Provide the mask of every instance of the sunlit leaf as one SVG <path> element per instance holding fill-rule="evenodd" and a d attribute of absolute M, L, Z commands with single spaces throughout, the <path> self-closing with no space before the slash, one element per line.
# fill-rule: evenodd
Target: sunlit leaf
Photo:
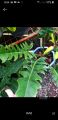
<path fill-rule="evenodd" d="M 54 49 L 54 46 L 51 46 L 49 47 L 45 50 L 44 55 L 48 54 L 48 53 Z"/>
<path fill-rule="evenodd" d="M 7 27 L 11 32 L 15 32 L 16 31 L 16 27 Z"/>
<path fill-rule="evenodd" d="M 57 51 L 54 55 L 55 60 L 58 59 L 58 53 Z"/>
<path fill-rule="evenodd" d="M 53 43 L 55 43 L 55 41 L 54 34 L 52 33 L 49 35 L 51 36 L 51 40 L 49 40 Z"/>

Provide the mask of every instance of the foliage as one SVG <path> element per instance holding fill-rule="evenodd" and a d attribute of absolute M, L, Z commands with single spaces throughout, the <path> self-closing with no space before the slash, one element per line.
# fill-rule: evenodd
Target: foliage
<path fill-rule="evenodd" d="M 45 61 L 45 58 L 41 58 L 37 60 L 35 60 L 36 56 L 35 58 L 35 54 L 30 52 L 30 50 L 32 47 L 32 45 L 28 45 L 27 43 L 24 43 L 20 45 L 20 48 L 18 45 L 12 46 L 8 45 L 10 46 L 5 46 L 1 45 L 0 48 L 0 60 L 3 62 L 0 62 L 0 92 L 2 96 L 2 90 L 4 93 L 4 87 L 6 90 L 6 87 L 10 87 L 8 88 L 12 89 L 13 92 L 16 93 L 17 96 L 20 97 L 18 96 L 23 97 L 35 97 L 38 89 L 39 89 L 41 85 L 40 85 L 39 81 L 42 81 L 42 79 L 39 74 L 40 73 L 44 74 L 44 73 L 46 69 L 46 65 L 47 65 Z M 14 59 L 11 58 L 15 57 L 14 58 Z M 16 77 L 13 76 L 15 75 Z"/>
<path fill-rule="evenodd" d="M 25 56 L 25 59 L 27 59 L 27 57 L 32 58 L 33 53 L 32 53 L 29 51 L 32 47 L 33 45 L 32 44 L 30 45 L 26 44 L 28 43 L 24 43 L 20 45 L 20 47 L 17 45 L 7 45 L 9 46 L 5 45 L 7 46 L 0 45 L 0 59 L 2 62 L 3 63 L 7 61 L 8 60 L 12 60 L 12 58 L 13 58 L 15 62 L 18 58 L 18 57 L 22 58 L 21 57 Z"/>
<path fill-rule="evenodd" d="M 13 82 L 14 83 L 15 82 L 14 79 L 11 81 L 12 77 L 11 79 L 11 75 L 16 73 L 21 67 L 23 63 L 23 61 L 22 60 L 18 60 L 14 62 L 12 62 L 8 61 L 3 64 L 0 65 L 0 91 L 5 87 L 9 85 L 9 84 Z M 12 85 L 13 85 L 13 84 L 12 83 Z"/>
<path fill-rule="evenodd" d="M 54 48 L 55 47 L 51 46 L 49 47 L 45 50 L 44 55 L 45 55 L 54 49 Z"/>
<path fill-rule="evenodd" d="M 6 46 L 0 45 L 0 96 L 7 96 L 6 92 L 5 94 L 5 89 L 10 88 L 14 93 L 18 97 L 35 97 L 37 93 L 37 90 L 41 88 L 41 84 L 43 79 L 42 79 L 41 75 L 44 74 L 48 69 L 50 71 L 52 75 L 52 79 L 58 87 L 58 65 L 56 65 L 52 67 L 49 67 L 47 70 L 47 66 L 48 64 L 44 61 L 46 60 L 45 55 L 52 51 L 53 49 L 55 54 L 54 56 L 55 60 L 55 62 L 58 58 L 58 49 L 57 42 L 58 38 L 56 41 L 55 33 L 55 29 L 52 27 L 41 27 L 41 30 L 40 28 L 38 35 L 39 33 L 39 37 L 45 38 L 45 37 L 48 33 L 49 41 L 51 41 L 53 44 L 53 46 L 51 46 L 47 49 L 44 52 L 43 57 L 37 58 L 37 56 L 29 50 L 31 50 L 33 46 L 33 44 L 28 45 L 27 42 L 25 42 L 19 45 L 4 45 Z M 14 32 L 16 31 L 16 27 L 0 27 L 0 38 L 5 30 L 6 31 Z"/>
<path fill-rule="evenodd" d="M 55 60 L 58 59 L 58 44 L 57 43 L 58 39 L 56 39 L 55 31 L 56 33 L 55 29 L 56 29 L 55 27 L 52 31 L 50 27 L 49 29 L 44 27 L 45 31 L 44 29 L 45 33 L 49 33 L 50 40 L 48 41 L 51 41 L 53 44 L 53 46 L 49 46 L 44 52 L 44 55 L 48 54 L 50 51 L 54 50 L 54 54 L 55 52 L 54 57 Z M 50 32 L 50 30 L 51 30 L 51 31 Z M 44 35 L 45 37 L 45 34 Z"/>
<path fill-rule="evenodd" d="M 16 27 L 8 27 L 6 28 L 12 32 L 15 32 L 16 31 Z"/>
<path fill-rule="evenodd" d="M 46 54 L 49 54 L 51 51 L 54 51 L 54 59 L 53 60 L 55 60 L 53 62 L 55 65 L 52 64 L 51 65 L 53 65 L 52 67 L 49 66 L 49 69 L 52 75 L 52 79 L 58 87 L 58 65 L 55 64 L 56 60 L 58 60 L 58 27 L 41 27 L 40 31 L 39 31 L 39 38 L 41 37 L 41 38 L 46 38 L 44 42 L 46 42 L 46 39 L 48 39 L 48 41 L 47 42 L 49 42 L 50 41 L 53 44 L 53 46 L 50 45 L 44 52 L 44 54 L 43 54 L 45 56 Z M 46 44 L 44 43 L 44 45 Z M 43 47 L 44 48 L 44 46 Z M 57 34 L 56 34 L 57 33 Z M 48 35 L 48 36 L 47 35 Z M 47 36 L 47 37 L 46 37 Z M 56 67 L 57 66 L 57 67 Z"/>
<path fill-rule="evenodd" d="M 52 79 L 57 86 L 58 88 L 58 65 L 57 67 L 57 71 L 55 66 L 55 69 L 54 67 L 50 67 L 50 71 L 52 75 Z"/>
<path fill-rule="evenodd" d="M 0 36 L 1 38 L 4 32 L 9 32 L 7 31 L 11 32 L 15 32 L 16 31 L 16 27 L 0 27 Z"/>
<path fill-rule="evenodd" d="M 39 37 L 45 37 L 46 34 L 49 33 L 47 34 L 53 33 L 54 29 L 51 27 L 41 27 L 40 31 L 39 32 Z"/>
<path fill-rule="evenodd" d="M 58 59 L 58 52 L 56 51 L 54 56 L 55 60 Z"/>
<path fill-rule="evenodd" d="M 50 33 L 51 40 L 49 40 L 53 43 L 55 43 L 55 37 L 53 33 Z"/>
<path fill-rule="evenodd" d="M 54 53 L 54 63 L 55 63 L 57 59 L 58 61 L 58 43 L 57 45 L 58 41 L 58 37 L 56 40 L 56 34 L 54 33 L 58 31 L 58 27 L 55 28 L 55 26 L 52 31 L 46 31 L 46 33 L 48 33 L 50 38 L 49 42 L 50 40 L 53 44 L 54 45 L 49 47 L 44 51 L 44 55 L 45 55 L 52 51 L 53 49 Z M 52 79 L 57 86 L 58 86 L 58 64 L 53 65 L 55 66 L 49 67 L 49 69 L 52 75 Z M 47 28 L 45 29 L 47 30 Z M 50 29 L 51 29 L 51 28 L 50 27 Z M 44 34 L 44 36 L 45 36 L 45 35 Z"/>
<path fill-rule="evenodd" d="M 42 83 L 42 79 L 39 74 L 40 73 L 42 73 L 43 74 L 45 70 L 46 72 L 46 65 L 45 58 L 39 58 L 39 59 L 35 61 L 33 59 L 30 65 L 30 61 L 27 62 L 25 66 L 23 66 L 23 68 L 20 72 L 19 70 L 19 75 L 21 75 L 21 77 L 17 80 L 18 82 L 18 88 L 16 92 L 16 95 L 22 97 L 36 97 L 37 92 L 38 88 L 39 90 L 41 86 L 40 83 L 41 81 Z"/>
<path fill-rule="evenodd" d="M 2 33 L 6 31 L 6 28 L 2 27 L 0 27 L 0 37 L 4 34 Z"/>

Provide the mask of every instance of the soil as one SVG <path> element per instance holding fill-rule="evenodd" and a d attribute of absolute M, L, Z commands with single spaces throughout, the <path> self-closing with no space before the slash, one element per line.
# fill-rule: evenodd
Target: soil
<path fill-rule="evenodd" d="M 40 90 L 38 90 L 37 97 L 42 97 L 40 98 L 45 97 L 43 98 L 48 97 L 58 97 L 58 88 L 53 81 L 51 74 L 49 72 L 45 74 L 43 78 L 42 85 L 42 86 Z"/>

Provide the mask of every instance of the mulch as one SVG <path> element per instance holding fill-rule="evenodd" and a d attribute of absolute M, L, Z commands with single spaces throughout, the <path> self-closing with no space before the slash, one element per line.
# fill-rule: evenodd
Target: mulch
<path fill-rule="evenodd" d="M 58 97 L 58 88 L 53 81 L 52 76 L 49 72 L 45 74 L 43 78 L 42 85 L 41 89 L 39 91 L 38 89 L 37 97 Z"/>

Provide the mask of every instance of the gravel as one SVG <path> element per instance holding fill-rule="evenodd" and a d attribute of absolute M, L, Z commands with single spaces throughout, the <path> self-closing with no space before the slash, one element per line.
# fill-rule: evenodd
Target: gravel
<path fill-rule="evenodd" d="M 52 78 L 52 76 L 49 72 L 45 74 L 43 78 L 42 85 L 41 89 L 39 91 L 38 89 L 37 97 L 58 97 L 58 88 L 53 81 L 54 81 Z"/>

